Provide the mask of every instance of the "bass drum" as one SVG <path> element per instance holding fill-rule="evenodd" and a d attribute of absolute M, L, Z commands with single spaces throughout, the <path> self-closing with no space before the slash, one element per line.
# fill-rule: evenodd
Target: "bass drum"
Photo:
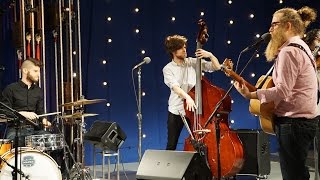
<path fill-rule="evenodd" d="M 47 154 L 31 148 L 21 147 L 19 148 L 18 161 L 18 167 L 29 179 L 34 180 L 61 180 L 62 178 L 61 173 L 56 162 Z M 12 168 L 8 166 L 5 162 L 1 162 L 0 171 L 1 169 L 0 176 L 0 180 L 12 180 Z M 2 157 L 4 159 L 11 165 L 14 166 L 15 159 L 14 154 L 14 149 L 5 153 Z M 18 180 L 26 180 L 25 176 L 20 179 L 20 175 L 18 172 Z M 20 164 L 20 159 L 21 161 L 21 167 Z"/>

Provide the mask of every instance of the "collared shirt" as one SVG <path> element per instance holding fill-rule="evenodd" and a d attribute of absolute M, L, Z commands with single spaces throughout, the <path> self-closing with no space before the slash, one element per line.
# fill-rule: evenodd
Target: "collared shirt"
<path fill-rule="evenodd" d="M 275 115 L 282 117 L 290 117 L 295 118 L 302 117 L 311 119 L 317 115 L 317 80 L 314 60 L 309 58 L 313 58 L 311 51 L 307 45 L 301 40 L 299 36 L 296 36 L 289 39 L 280 49 L 278 56 L 275 60 L 274 69 L 272 76 L 275 86 L 268 89 L 261 89 L 257 91 L 258 98 L 262 103 L 274 101 L 275 105 Z M 308 52 L 308 56 L 302 49 L 291 46 L 286 46 L 291 43 L 296 43 L 304 47 L 304 49 Z"/>
<path fill-rule="evenodd" d="M 168 102 L 168 111 L 178 116 L 180 111 L 183 115 L 185 115 L 184 104 L 184 99 L 174 92 L 172 88 L 176 85 L 178 86 L 186 92 L 188 92 L 195 86 L 196 82 L 196 73 L 195 68 L 197 59 L 195 58 L 190 58 L 190 57 L 185 59 L 184 63 L 181 65 L 179 65 L 175 62 L 173 60 L 169 63 L 163 68 L 164 83 L 169 87 L 171 91 L 170 96 Z M 211 61 L 208 61 L 202 60 L 202 70 L 206 72 L 214 71 Z"/>
<path fill-rule="evenodd" d="M 20 81 L 8 85 L 3 91 L 2 94 L 2 102 L 9 106 L 17 111 L 25 111 L 34 112 L 39 115 L 44 113 L 43 99 L 43 95 L 41 90 L 40 87 L 34 84 L 28 89 L 28 87 L 24 82 Z"/>

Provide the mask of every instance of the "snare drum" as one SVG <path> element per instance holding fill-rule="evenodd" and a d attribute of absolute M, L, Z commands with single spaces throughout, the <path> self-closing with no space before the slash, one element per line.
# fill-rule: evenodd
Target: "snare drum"
<path fill-rule="evenodd" d="M 25 142 L 27 147 L 32 147 L 42 151 L 46 151 L 62 149 L 64 146 L 64 138 L 63 134 L 45 134 L 41 135 L 33 135 L 25 137 Z"/>
<path fill-rule="evenodd" d="M 34 149 L 24 147 L 20 148 L 19 147 L 18 162 L 18 168 L 27 176 L 32 180 L 43 180 L 47 179 L 54 180 L 61 180 L 62 178 L 61 173 L 56 162 L 47 154 Z M 6 163 L 2 162 L 0 168 L 0 179 L 3 180 L 12 180 L 12 168 L 7 165 Z M 9 164 L 14 165 L 15 161 L 14 153 L 14 149 L 12 149 L 12 150 L 5 153 L 2 157 L 2 158 L 6 160 Z M 18 177 L 20 176 L 18 173 Z M 24 179 L 26 178 L 21 178 Z M 20 161 L 21 158 L 21 162 Z"/>
<path fill-rule="evenodd" d="M 5 152 L 9 151 L 12 147 L 12 141 L 9 139 L 0 139 L 0 156 L 2 156 Z"/>

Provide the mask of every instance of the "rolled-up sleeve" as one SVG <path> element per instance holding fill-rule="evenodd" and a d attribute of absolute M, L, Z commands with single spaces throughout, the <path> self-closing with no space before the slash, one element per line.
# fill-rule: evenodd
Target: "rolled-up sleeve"
<path fill-rule="evenodd" d="M 174 76 L 174 75 L 171 69 L 166 66 L 163 68 L 163 72 L 164 82 L 171 90 L 172 88 L 172 87 L 176 85 L 179 86 L 180 86 L 178 82 Z"/>

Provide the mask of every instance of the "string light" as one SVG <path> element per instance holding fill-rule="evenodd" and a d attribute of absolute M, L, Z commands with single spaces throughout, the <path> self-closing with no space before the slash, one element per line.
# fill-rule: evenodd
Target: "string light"
<path fill-rule="evenodd" d="M 228 4 L 232 4 L 232 0 L 228 0 Z"/>
<path fill-rule="evenodd" d="M 200 16 L 204 16 L 205 13 L 204 12 L 200 12 Z"/>
<path fill-rule="evenodd" d="M 73 51 L 73 55 L 76 55 L 77 54 L 76 51 Z"/>
<path fill-rule="evenodd" d="M 107 21 L 111 22 L 110 21 L 113 19 L 111 17 L 107 17 Z"/>
<path fill-rule="evenodd" d="M 229 40 L 228 39 L 227 44 L 231 44 L 231 40 Z"/>
<path fill-rule="evenodd" d="M 134 12 L 135 11 L 137 14 L 139 12 L 139 8 L 135 8 Z"/>
<path fill-rule="evenodd" d="M 251 77 L 255 77 L 255 73 L 251 73 Z"/>
<path fill-rule="evenodd" d="M 279 0 L 279 4 L 282 4 L 283 2 L 283 0 Z"/>
<path fill-rule="evenodd" d="M 235 22 L 232 20 L 230 20 L 229 23 L 231 25 Z"/>
<path fill-rule="evenodd" d="M 139 34 L 138 33 L 141 31 L 139 29 L 135 29 L 135 33 Z"/>
<path fill-rule="evenodd" d="M 147 94 L 144 92 L 142 92 L 142 96 L 145 96 Z"/>
<path fill-rule="evenodd" d="M 234 84 L 234 80 L 231 80 L 230 83 L 233 84 Z"/>
<path fill-rule="evenodd" d="M 256 58 L 259 58 L 261 56 L 258 54 L 256 54 Z"/>
<path fill-rule="evenodd" d="M 233 120 L 230 121 L 232 125 L 233 124 L 236 122 Z"/>
<path fill-rule="evenodd" d="M 145 50 L 141 50 L 141 54 L 145 54 L 147 52 Z"/>
<path fill-rule="evenodd" d="M 256 34 L 256 37 L 259 38 L 260 36 L 260 34 Z"/>
<path fill-rule="evenodd" d="M 106 80 L 105 82 L 104 80 L 103 85 L 106 86 L 107 84 Z"/>
<path fill-rule="evenodd" d="M 143 134 L 142 137 L 145 138 L 146 138 L 146 134 Z"/>
<path fill-rule="evenodd" d="M 231 100 L 232 105 L 234 102 L 234 100 Z"/>
<path fill-rule="evenodd" d="M 249 16 L 252 20 L 254 18 L 254 14 L 250 14 Z"/>
<path fill-rule="evenodd" d="M 109 103 L 106 103 L 106 106 L 109 107 L 111 106 L 111 103 L 107 102 Z"/>
<path fill-rule="evenodd" d="M 108 40 L 108 43 L 111 43 L 112 41 L 112 39 L 110 37 Z"/>
<path fill-rule="evenodd" d="M 102 60 L 102 64 L 106 64 L 108 62 L 106 60 Z"/>
<path fill-rule="evenodd" d="M 171 17 L 171 21 L 173 22 L 177 19 L 175 17 Z"/>
<path fill-rule="evenodd" d="M 77 77 L 77 73 L 73 73 L 73 77 Z"/>

